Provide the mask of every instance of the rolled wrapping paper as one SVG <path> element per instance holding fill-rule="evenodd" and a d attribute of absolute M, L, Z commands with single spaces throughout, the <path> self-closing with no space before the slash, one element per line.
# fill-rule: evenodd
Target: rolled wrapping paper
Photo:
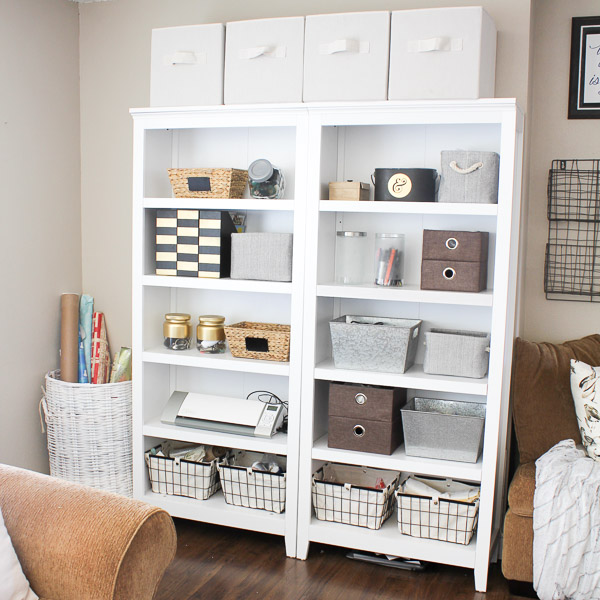
<path fill-rule="evenodd" d="M 61 294 L 61 335 L 60 358 L 61 380 L 74 383 L 78 382 L 78 358 L 79 346 L 78 342 L 79 318 L 79 294 Z"/>

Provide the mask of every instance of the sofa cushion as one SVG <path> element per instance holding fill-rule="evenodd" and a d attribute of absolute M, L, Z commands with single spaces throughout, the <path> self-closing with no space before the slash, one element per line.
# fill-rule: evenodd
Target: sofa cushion
<path fill-rule="evenodd" d="M 531 462 L 522 464 L 518 467 L 512 480 L 510 485 L 508 497 L 509 506 L 514 514 L 524 517 L 532 518 L 533 514 L 533 505 L 535 486 L 535 477 L 536 473 L 535 466 L 535 462 Z"/>
<path fill-rule="evenodd" d="M 580 434 L 572 399 L 570 384 L 570 360 L 575 359 L 594 365 L 600 365 L 600 335 L 596 334 L 560 344 L 530 342 L 519 338 L 516 341 L 512 382 L 513 417 L 521 464 L 534 461 L 557 443 L 565 439 L 573 439 L 579 443 Z"/>
<path fill-rule="evenodd" d="M 600 367 L 593 367 L 581 361 L 571 360 L 571 388 L 577 420 L 580 428 L 581 440 L 588 455 L 595 460 L 600 461 L 600 384 Z"/>
<path fill-rule="evenodd" d="M 505 516 L 503 533 L 502 554 L 502 572 L 505 578 L 515 581 L 533 582 L 533 519 L 519 516 L 509 509 Z"/>
<path fill-rule="evenodd" d="M 30 589 L 29 583 L 24 574 L 13 546 L 10 536 L 6 528 L 1 510 L 0 512 L 0 598 L 4 599 L 37 600 L 38 596 Z"/>

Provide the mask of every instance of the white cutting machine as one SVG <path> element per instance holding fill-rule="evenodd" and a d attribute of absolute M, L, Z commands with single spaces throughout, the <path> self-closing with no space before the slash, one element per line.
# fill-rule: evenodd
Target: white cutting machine
<path fill-rule="evenodd" d="M 160 418 L 163 423 L 245 435 L 252 435 L 258 437 L 272 437 L 281 426 L 285 413 L 284 404 L 271 404 L 257 400 L 175 391 L 171 396 Z"/>

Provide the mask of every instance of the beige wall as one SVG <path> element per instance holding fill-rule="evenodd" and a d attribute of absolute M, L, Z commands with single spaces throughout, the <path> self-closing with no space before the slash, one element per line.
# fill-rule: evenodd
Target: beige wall
<path fill-rule="evenodd" d="M 498 27 L 497 96 L 516 97 L 524 108 L 527 104 L 530 15 L 530 0 L 476 0 L 472 1 L 430 0 L 426 3 L 410 0 L 308 0 L 301 2 L 278 2 L 274 0 L 230 0 L 226 2 L 189 0 L 166 2 L 162 0 L 115 0 L 80 5 L 81 116 L 83 289 L 95 297 L 97 305 L 106 313 L 110 341 L 112 349 L 131 344 L 131 268 L 131 219 L 132 125 L 127 109 L 149 105 L 151 29 L 160 27 L 268 17 L 371 10 L 390 10 L 428 6 L 485 5 Z"/>
<path fill-rule="evenodd" d="M 600 331 L 600 305 L 582 302 L 550 301 L 545 299 L 543 288 L 544 258 L 548 224 L 546 216 L 548 171 L 554 158 L 597 158 L 600 154 L 600 120 L 567 120 L 570 55 L 571 17 L 600 15 L 600 5 L 597 0 L 534 0 L 532 107 L 529 123 L 531 128 L 529 195 L 529 211 L 527 233 L 527 250 L 524 305 L 524 337 L 532 340 L 561 341 Z"/>
<path fill-rule="evenodd" d="M 2 321 L 0 353 L 2 418 L 0 422 L 0 461 L 48 472 L 45 436 L 41 434 L 38 409 L 44 373 L 58 367 L 60 293 L 67 291 L 80 292 L 81 280 L 78 49 L 78 13 L 76 5 L 66 0 L 1 0 L 0 5 L 0 136 L 0 183 L 2 259 L 3 284 L 0 302 Z"/>

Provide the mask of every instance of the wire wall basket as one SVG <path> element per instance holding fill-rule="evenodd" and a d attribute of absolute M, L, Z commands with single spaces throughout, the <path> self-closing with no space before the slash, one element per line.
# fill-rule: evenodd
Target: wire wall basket
<path fill-rule="evenodd" d="M 548 242 L 546 246 L 544 276 L 544 290 L 548 300 L 600 301 L 600 249 L 598 245 L 600 232 L 600 159 L 561 159 L 552 161 L 548 182 Z"/>

